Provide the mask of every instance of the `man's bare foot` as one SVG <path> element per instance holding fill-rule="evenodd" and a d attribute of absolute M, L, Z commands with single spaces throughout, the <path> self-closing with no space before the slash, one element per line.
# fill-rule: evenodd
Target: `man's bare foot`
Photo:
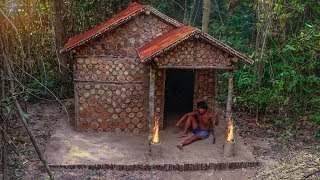
<path fill-rule="evenodd" d="M 180 138 L 187 137 L 188 135 L 184 133 L 181 134 L 177 137 Z"/>
<path fill-rule="evenodd" d="M 182 150 L 183 149 L 183 145 L 182 144 L 178 144 L 177 147 L 180 149 L 178 150 Z"/>

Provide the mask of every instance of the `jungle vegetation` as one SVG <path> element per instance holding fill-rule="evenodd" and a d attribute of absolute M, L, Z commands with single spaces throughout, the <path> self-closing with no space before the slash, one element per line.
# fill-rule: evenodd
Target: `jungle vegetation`
<path fill-rule="evenodd" d="M 233 0 L 185 0 L 136 0 L 142 4 L 149 4 L 161 12 L 187 25 L 202 28 L 203 4 L 210 11 L 207 26 L 208 33 L 217 39 L 229 45 L 253 60 L 255 64 L 251 65 L 243 64 L 234 74 L 234 86 L 233 111 L 245 111 L 255 117 L 257 125 L 265 125 L 278 131 L 278 139 L 284 141 L 299 136 L 306 136 L 299 131 L 306 128 L 314 140 L 320 139 L 320 0 Z M 55 100 L 73 97 L 72 62 L 68 54 L 60 54 L 59 51 L 68 40 L 75 35 L 86 31 L 110 18 L 131 4 L 133 0 L 57 0 L 53 1 L 45 0 L 1 0 L 0 5 L 0 119 L 1 132 L 5 134 L 5 122 L 9 120 L 14 111 L 20 112 L 20 116 L 26 121 L 27 115 L 20 104 L 47 99 Z M 218 76 L 219 87 L 217 99 L 221 105 L 225 105 L 227 93 L 227 73 L 219 71 Z"/>

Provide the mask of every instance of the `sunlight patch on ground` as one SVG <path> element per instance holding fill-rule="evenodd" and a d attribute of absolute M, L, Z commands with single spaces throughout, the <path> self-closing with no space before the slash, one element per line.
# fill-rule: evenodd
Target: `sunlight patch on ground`
<path fill-rule="evenodd" d="M 65 161 L 69 163 L 77 163 L 78 160 L 81 159 L 93 160 L 97 160 L 95 156 L 92 153 L 85 150 L 78 148 L 80 147 L 73 146 L 69 151 L 69 153 L 65 156 L 64 157 Z"/>

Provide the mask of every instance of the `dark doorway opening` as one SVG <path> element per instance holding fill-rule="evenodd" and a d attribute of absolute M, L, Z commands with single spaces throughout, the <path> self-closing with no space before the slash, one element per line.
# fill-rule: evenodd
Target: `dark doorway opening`
<path fill-rule="evenodd" d="M 194 87 L 195 71 L 191 70 L 173 69 L 167 69 L 166 72 L 165 100 L 164 117 L 164 128 L 175 122 L 168 122 L 169 117 L 172 116 L 180 116 L 184 114 L 193 110 Z"/>

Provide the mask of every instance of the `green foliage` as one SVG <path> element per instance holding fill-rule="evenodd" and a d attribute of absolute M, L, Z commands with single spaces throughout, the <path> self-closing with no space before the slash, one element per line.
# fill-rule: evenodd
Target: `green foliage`
<path fill-rule="evenodd" d="M 20 143 L 25 143 L 26 141 L 24 136 L 22 135 L 24 134 L 18 134 L 17 139 Z"/>
<path fill-rule="evenodd" d="M 52 93 L 61 99 L 67 98 L 73 95 L 73 81 L 71 76 L 70 75 L 68 79 L 61 79 L 60 76 L 57 76 L 55 71 L 50 70 L 52 71 L 47 72 L 43 71 L 42 72 L 39 76 L 34 77 L 28 85 L 27 88 L 28 95 L 27 96 L 27 100 L 30 102 L 35 102 L 40 99 L 54 99 Z"/>
<path fill-rule="evenodd" d="M 81 0 L 77 1 L 74 1 L 72 5 L 71 4 L 72 12 L 68 15 L 70 16 L 69 18 L 73 19 L 75 24 L 74 30 L 76 34 L 84 32 L 104 22 L 127 7 L 130 3 L 129 1 L 121 0 Z M 141 1 L 136 1 L 143 4 L 144 3 L 150 4 L 149 1 L 145 0 L 139 0 Z M 159 4 L 157 3 L 152 3 L 155 4 Z"/>
<path fill-rule="evenodd" d="M 264 69 L 265 73 L 262 77 L 262 81 L 258 86 L 253 66 L 239 64 L 240 68 L 234 73 L 234 97 L 233 99 L 234 109 L 241 110 L 245 110 L 255 115 L 263 116 L 269 114 L 274 117 L 271 123 L 280 130 L 279 139 L 283 140 L 290 139 L 297 131 L 304 122 L 313 127 L 313 137 L 318 140 L 320 136 L 320 117 L 319 93 L 320 81 L 320 61 L 316 58 L 316 54 L 320 52 L 320 25 L 319 21 L 320 15 L 319 2 L 313 1 L 298 1 L 275 1 L 272 13 L 276 21 L 268 40 L 269 42 L 262 60 L 264 64 Z M 254 45 L 256 40 L 254 28 L 259 25 L 253 12 L 256 5 L 252 3 L 244 1 L 234 8 L 232 16 L 222 24 L 218 18 L 213 19 L 210 24 L 209 33 L 217 38 L 250 57 L 256 53 Z M 218 101 L 223 104 L 226 104 L 227 90 L 228 74 L 224 72 L 219 72 L 219 82 Z M 227 17 L 227 12 L 220 12 L 223 17 Z M 302 21 L 301 17 L 303 14 L 306 19 Z M 283 37 L 283 30 L 287 31 Z M 299 23 L 292 23 L 295 21 Z"/>
<path fill-rule="evenodd" d="M 316 150 L 319 156 L 320 156 L 320 146 L 319 144 L 316 148 Z"/>

